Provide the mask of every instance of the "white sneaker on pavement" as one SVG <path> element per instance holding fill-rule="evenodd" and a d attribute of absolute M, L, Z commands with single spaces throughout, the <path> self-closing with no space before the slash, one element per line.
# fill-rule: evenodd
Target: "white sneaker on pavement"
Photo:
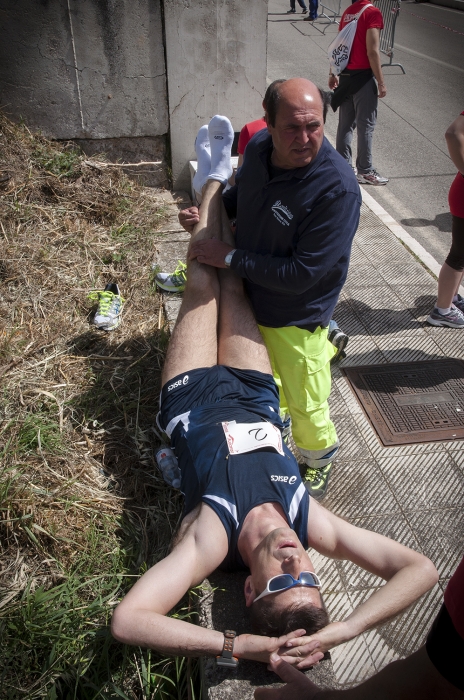
<path fill-rule="evenodd" d="M 380 185 L 385 185 L 388 183 L 389 179 L 382 176 L 373 169 L 373 170 L 368 173 L 357 173 L 357 177 L 358 183 L 363 184 L 370 184 L 379 186 Z"/>

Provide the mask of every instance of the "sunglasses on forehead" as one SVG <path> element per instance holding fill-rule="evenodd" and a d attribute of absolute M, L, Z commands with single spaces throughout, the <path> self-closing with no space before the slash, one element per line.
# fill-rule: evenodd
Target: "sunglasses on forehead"
<path fill-rule="evenodd" d="M 314 572 L 306 571 L 302 571 L 297 580 L 290 574 L 280 574 L 268 580 L 265 590 L 258 596 L 254 599 L 253 603 L 265 596 L 275 593 L 281 592 L 296 586 L 299 586 L 315 588 L 321 588 L 321 583 L 319 577 Z"/>

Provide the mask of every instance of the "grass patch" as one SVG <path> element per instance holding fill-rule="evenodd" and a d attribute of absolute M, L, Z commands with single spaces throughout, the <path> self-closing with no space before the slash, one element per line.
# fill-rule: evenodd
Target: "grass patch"
<path fill-rule="evenodd" d="M 40 142 L 32 153 L 32 159 L 37 167 L 59 177 L 74 177 L 80 170 L 80 163 L 82 159 L 82 153 L 74 147 L 70 146 L 62 151 L 50 147 Z"/>
<path fill-rule="evenodd" d="M 27 415 L 19 429 L 17 435 L 17 443 L 18 453 L 28 453 L 34 450 L 42 449 L 48 452 L 56 452 L 63 448 L 63 442 L 60 436 L 59 424 L 48 416 L 46 413 Z"/>
<path fill-rule="evenodd" d="M 76 149 L 57 145 L 0 115 L 0 376 L 2 383 L 0 406 L 0 686 L 2 699 L 36 698 L 90 700 L 114 698 L 173 700 L 193 699 L 199 692 L 198 664 L 195 660 L 164 658 L 154 652 L 122 645 L 113 641 L 108 627 L 113 608 L 140 574 L 166 554 L 180 516 L 182 497 L 164 484 L 153 461 L 158 442 L 152 427 L 158 407 L 161 370 L 168 338 L 158 297 L 152 289 L 152 264 L 156 254 L 157 230 L 169 213 L 162 192 L 137 186 L 107 162 L 102 168 L 91 166 Z M 103 289 L 108 282 L 117 282 L 126 301 L 121 327 L 109 334 L 98 331 L 90 325 L 94 308 L 88 298 L 89 291 Z M 194 620 L 193 597 L 171 612 Z"/>

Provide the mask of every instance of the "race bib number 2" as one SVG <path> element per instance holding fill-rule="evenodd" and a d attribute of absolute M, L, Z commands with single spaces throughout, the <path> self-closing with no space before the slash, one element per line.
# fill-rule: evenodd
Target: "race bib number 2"
<path fill-rule="evenodd" d="M 282 438 L 280 430 L 271 423 L 267 422 L 247 423 L 243 424 L 232 421 L 222 423 L 228 447 L 229 453 L 233 455 L 241 454 L 251 452 L 261 448 L 271 448 L 280 454 L 284 455 L 282 443 Z"/>

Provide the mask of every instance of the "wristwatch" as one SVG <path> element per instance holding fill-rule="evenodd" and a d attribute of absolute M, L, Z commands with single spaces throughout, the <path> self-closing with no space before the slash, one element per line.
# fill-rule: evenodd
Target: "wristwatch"
<path fill-rule="evenodd" d="M 231 264 L 232 258 L 234 254 L 236 251 L 236 249 L 234 249 L 227 253 L 224 260 L 224 264 L 225 264 L 227 268 L 229 268 Z"/>
<path fill-rule="evenodd" d="M 216 662 L 217 666 L 231 668 L 236 668 L 238 665 L 238 659 L 233 656 L 233 651 L 234 641 L 236 636 L 236 632 L 232 630 L 225 630 L 224 635 L 224 643 L 222 652 L 221 656 L 216 656 Z"/>

